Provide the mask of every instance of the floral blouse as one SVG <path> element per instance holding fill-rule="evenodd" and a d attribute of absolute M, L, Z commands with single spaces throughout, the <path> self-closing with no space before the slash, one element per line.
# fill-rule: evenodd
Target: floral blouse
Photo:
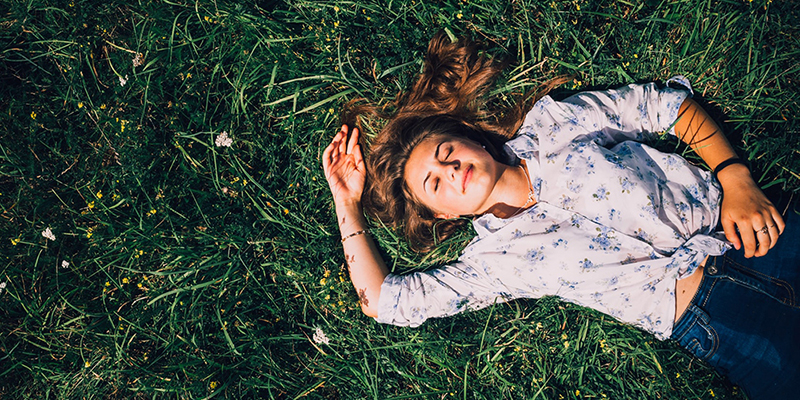
<path fill-rule="evenodd" d="M 707 255 L 721 255 L 730 247 L 723 234 L 714 232 L 718 222 L 722 190 L 711 174 L 691 165 L 679 155 L 663 153 L 638 142 L 663 132 L 674 134 L 673 126 L 682 102 L 693 92 L 684 77 L 671 78 L 662 90 L 653 83 L 629 85 L 620 89 L 580 93 L 558 102 L 547 96 L 538 101 L 528 113 L 516 137 L 504 145 L 511 165 L 525 159 L 538 203 L 515 217 L 500 219 L 489 213 L 472 221 L 477 234 L 456 262 L 430 271 L 387 276 L 381 287 L 377 322 L 415 327 L 432 317 L 442 317 L 514 299 L 557 296 L 566 301 L 596 309 L 619 320 L 643 328 L 663 340 L 670 336 L 675 315 L 675 281 L 692 274 Z"/>

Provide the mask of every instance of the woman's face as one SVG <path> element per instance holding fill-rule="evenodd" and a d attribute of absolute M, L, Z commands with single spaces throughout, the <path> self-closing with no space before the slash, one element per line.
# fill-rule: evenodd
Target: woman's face
<path fill-rule="evenodd" d="M 503 170 L 502 166 L 479 144 L 471 140 L 449 136 L 435 136 L 423 140 L 412 151 L 406 164 L 405 173 L 405 181 L 413 195 L 426 206 L 433 210 L 437 218 L 452 218 L 458 216 L 483 214 L 493 204 L 492 193 Z"/>

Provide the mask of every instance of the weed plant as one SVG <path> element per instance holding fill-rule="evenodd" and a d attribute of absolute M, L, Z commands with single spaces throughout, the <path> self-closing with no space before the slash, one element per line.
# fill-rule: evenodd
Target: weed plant
<path fill-rule="evenodd" d="M 439 30 L 480 40 L 488 53 L 512 61 L 497 87 L 498 101 L 505 101 L 558 74 L 575 74 L 574 80 L 554 93 L 562 97 L 579 90 L 605 88 L 684 75 L 692 81 L 699 100 L 714 115 L 752 166 L 762 186 L 800 190 L 798 74 L 800 55 L 797 6 L 792 2 L 721 0 L 644 1 L 362 0 L 351 1 L 179 0 L 0 0 L 0 399 L 256 398 L 271 399 L 638 399 L 745 398 L 739 389 L 675 346 L 589 310 L 550 298 L 512 302 L 446 319 L 432 320 L 415 329 L 379 325 L 362 314 L 346 273 L 331 198 L 321 170 L 320 154 L 338 128 L 341 104 L 358 96 L 385 105 L 418 74 L 427 41 Z M 454 259 L 472 233 L 464 232 L 425 258 L 410 251 L 398 233 L 374 222 L 375 237 L 395 273 L 424 268 Z"/>

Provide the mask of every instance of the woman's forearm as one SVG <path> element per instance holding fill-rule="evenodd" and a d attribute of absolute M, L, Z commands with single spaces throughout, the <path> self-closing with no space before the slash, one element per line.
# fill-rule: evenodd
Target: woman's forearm
<path fill-rule="evenodd" d="M 351 236 L 352 234 L 366 229 L 367 225 L 363 215 L 361 206 L 358 202 L 349 204 L 336 204 L 336 212 L 342 238 L 346 238 L 343 243 L 345 258 L 351 280 L 358 294 L 362 310 L 365 314 L 371 317 L 377 317 L 377 313 L 381 287 L 384 279 L 389 273 L 388 269 L 379 253 L 374 241 L 369 234 L 358 234 Z"/>
<path fill-rule="evenodd" d="M 721 163 L 729 159 L 737 157 L 736 153 L 719 126 L 713 120 L 704 109 L 692 99 L 687 98 L 680 107 L 678 119 L 675 125 L 675 129 L 677 136 L 702 158 L 705 163 L 713 170 Z M 723 169 L 717 177 L 724 188 L 734 183 L 740 183 L 744 179 L 752 179 L 749 170 L 741 164 L 733 164 Z"/>

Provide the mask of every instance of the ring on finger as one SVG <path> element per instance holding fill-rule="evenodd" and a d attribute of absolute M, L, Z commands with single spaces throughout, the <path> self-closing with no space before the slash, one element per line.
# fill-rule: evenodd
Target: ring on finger
<path fill-rule="evenodd" d="M 767 234 L 769 233 L 769 227 L 765 225 L 764 227 L 759 230 L 760 233 Z"/>

